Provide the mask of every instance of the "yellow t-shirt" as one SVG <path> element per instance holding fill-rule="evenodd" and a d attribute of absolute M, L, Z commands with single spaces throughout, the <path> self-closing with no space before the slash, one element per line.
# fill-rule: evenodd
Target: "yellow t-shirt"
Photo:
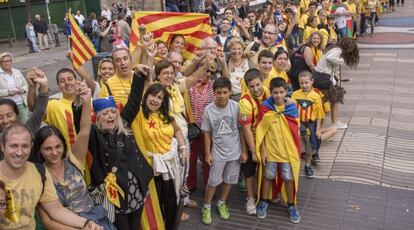
<path fill-rule="evenodd" d="M 72 100 L 64 99 L 66 98 L 62 98 L 57 100 L 49 100 L 46 110 L 46 115 L 43 121 L 49 125 L 56 126 L 62 133 L 67 143 L 68 149 L 70 149 L 71 145 L 75 142 L 76 134 L 77 136 L 76 130 L 74 124 L 72 108 Z"/>
<path fill-rule="evenodd" d="M 336 43 L 338 40 L 338 35 L 335 30 L 335 28 L 332 24 L 332 26 L 327 25 L 329 26 L 329 40 L 331 41 L 328 41 L 332 44 L 336 44 Z"/>
<path fill-rule="evenodd" d="M 131 87 L 132 79 L 133 74 L 131 73 L 130 77 L 126 78 L 121 78 L 116 74 L 107 81 L 107 85 L 108 85 L 114 98 L 116 103 L 125 106 L 128 99 Z M 99 98 L 108 97 L 109 93 L 106 86 L 103 86 L 100 91 L 98 96 Z"/>
<path fill-rule="evenodd" d="M 321 33 L 323 38 L 322 45 L 323 48 L 326 48 L 328 42 L 329 36 L 329 32 L 325 29 L 319 29 L 318 31 Z"/>
<path fill-rule="evenodd" d="M 299 3 L 300 8 L 302 11 L 303 12 L 307 12 L 309 9 L 309 5 L 311 1 L 312 0 L 301 0 Z"/>
<path fill-rule="evenodd" d="M 312 122 L 317 120 L 318 119 L 323 119 L 325 116 L 320 95 L 313 90 L 312 90 L 308 93 L 304 92 L 300 89 L 293 92 L 292 97 L 292 98 L 295 102 L 299 112 L 300 121 L 303 122 Z"/>
<path fill-rule="evenodd" d="M 287 123 L 283 115 L 279 114 L 275 116 L 275 118 L 268 130 L 266 136 L 264 137 L 266 154 L 267 160 L 271 162 L 290 162 L 288 146 L 286 145 L 285 138 L 291 137 L 291 132 Z M 279 106 L 275 105 L 276 111 L 281 112 L 285 110 L 285 105 Z M 284 135 L 288 133 L 290 135 Z"/>
<path fill-rule="evenodd" d="M 283 41 L 275 46 L 267 47 L 264 45 L 260 43 L 260 45 L 258 51 L 251 57 L 248 59 L 255 65 L 254 67 L 258 68 L 258 54 L 263 50 L 270 50 L 274 55 L 278 49 L 278 47 L 283 47 L 287 52 L 287 48 L 286 43 L 284 38 Z M 254 44 L 254 42 L 252 42 L 246 47 L 245 51 L 246 50 L 245 52 L 249 53 L 251 50 L 251 49 Z"/>
<path fill-rule="evenodd" d="M 265 87 L 264 90 L 261 96 L 257 97 L 258 98 L 254 97 L 249 93 L 248 93 L 241 97 L 240 101 L 239 102 L 239 123 L 240 125 L 244 125 L 251 124 L 251 129 L 253 133 L 253 135 L 255 135 L 257 116 L 258 115 L 260 106 L 264 100 L 268 98 L 271 95 Z"/>
<path fill-rule="evenodd" d="M 270 88 L 270 81 L 274 78 L 275 78 L 279 77 L 283 79 L 284 79 L 289 85 L 290 81 L 287 75 L 286 71 L 277 71 L 275 67 L 273 67 L 267 79 L 265 79 L 264 84 L 267 88 Z"/>
<path fill-rule="evenodd" d="M 182 114 L 186 114 L 186 111 L 184 99 L 182 95 L 182 93 L 186 90 L 187 90 L 186 86 L 185 79 L 179 80 L 179 84 L 174 84 L 170 87 L 167 87 L 167 91 L 169 92 L 170 96 L 170 111 L 171 115 L 175 120 L 177 124 L 180 128 L 182 132 L 184 137 L 187 137 L 188 131 L 187 122 Z"/>
<path fill-rule="evenodd" d="M 319 28 L 313 28 L 309 26 L 306 26 L 306 27 L 303 34 L 303 43 L 306 43 L 308 39 L 312 33 L 320 31 L 317 29 Z"/>
<path fill-rule="evenodd" d="M 154 113 L 150 114 L 148 119 L 145 118 L 141 108 L 139 112 L 131 126 L 131 129 L 137 142 L 139 147 L 143 154 L 152 166 L 152 158 L 148 158 L 146 153 L 149 152 L 161 154 L 169 152 L 171 147 L 172 140 L 174 136 L 174 129 L 172 123 L 168 124 L 165 124 L 161 117 L 160 113 Z"/>
<path fill-rule="evenodd" d="M 249 93 L 249 91 L 248 87 L 245 82 L 244 78 L 240 79 L 241 91 L 241 96 L 245 96 L 244 95 Z M 272 79 L 268 80 L 270 78 L 270 74 L 263 82 L 263 86 L 265 91 L 269 93 L 270 81 Z"/>
<path fill-rule="evenodd" d="M 21 229 L 34 230 L 36 225 L 34 217 L 36 207 L 38 203 L 43 203 L 58 200 L 58 197 L 51 177 L 48 171 L 46 169 L 46 180 L 44 184 L 44 190 L 42 194 L 41 176 L 33 163 L 27 162 L 24 167 L 26 167 L 24 174 L 20 177 L 16 179 L 7 178 L 0 170 L 0 180 L 4 181 L 9 189 L 11 189 L 15 202 L 14 202 L 19 212 L 19 223 L 14 223 L 5 218 L 0 220 L 0 229 L 4 230 L 13 229 Z"/>
<path fill-rule="evenodd" d="M 348 10 L 351 15 L 356 15 L 357 13 L 357 7 L 354 3 L 350 3 L 346 2 L 344 3 Z"/>

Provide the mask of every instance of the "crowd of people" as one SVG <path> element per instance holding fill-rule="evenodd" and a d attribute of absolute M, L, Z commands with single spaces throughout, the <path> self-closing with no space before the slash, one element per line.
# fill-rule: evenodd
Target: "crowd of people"
<path fill-rule="evenodd" d="M 62 97 L 55 99 L 48 99 L 48 78 L 40 69 L 33 67 L 25 76 L 13 66 L 13 55 L 8 52 L 0 54 L 0 128 L 1 132 L 0 191 L 0 229 L 33 229 L 42 227 L 49 229 L 176 229 L 178 223 L 195 217 L 181 212 L 181 205 L 197 209 L 198 203 L 190 198 L 190 191 L 197 190 L 198 162 L 201 163 L 204 198 L 201 211 L 201 222 L 208 225 L 212 222 L 211 207 L 218 186 L 221 192 L 216 196 L 218 213 L 222 220 L 230 219 L 228 199 L 232 185 L 238 184 L 240 189 L 246 192 L 246 214 L 266 218 L 269 204 L 280 200 L 285 203 L 292 223 L 300 222 L 296 196 L 299 182 L 299 171 L 302 166 L 307 179 L 314 177 L 313 165 L 325 157 L 318 154 L 322 142 L 335 135 L 338 129 L 348 128 L 338 120 L 339 105 L 343 100 L 341 67 L 357 68 L 359 60 L 359 51 L 353 34 L 347 33 L 346 20 L 352 20 L 355 26 L 361 21 L 359 36 L 364 34 L 363 13 L 374 22 L 376 11 L 371 9 L 371 0 L 301 1 L 270 1 L 258 10 L 250 9 L 248 0 L 237 6 L 233 0 L 229 0 L 222 16 L 217 15 L 214 1 L 205 0 L 203 9 L 210 14 L 212 36 L 205 38 L 192 59 L 184 59 L 183 54 L 188 44 L 182 34 L 173 34 L 167 42 L 153 41 L 151 33 L 146 31 L 145 25 L 140 25 L 141 38 L 132 53 L 128 48 L 130 31 L 127 8 L 115 4 L 111 9 L 104 7 L 99 18 L 93 12 L 88 21 L 77 10 L 75 18 L 99 52 L 112 52 L 111 57 L 102 59 L 97 66 L 98 79 L 94 79 L 83 66 L 75 69 L 63 68 L 56 72 L 56 82 Z M 35 27 L 41 49 L 49 46 L 40 42 L 45 31 L 40 31 Z M 34 48 L 37 41 L 31 40 Z M 92 37 L 88 32 L 92 27 Z M 330 122 L 325 118 L 330 114 Z"/>

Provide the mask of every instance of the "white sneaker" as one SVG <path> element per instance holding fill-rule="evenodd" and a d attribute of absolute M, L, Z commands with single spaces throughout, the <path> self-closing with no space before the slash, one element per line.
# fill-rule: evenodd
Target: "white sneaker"
<path fill-rule="evenodd" d="M 348 125 L 338 121 L 336 123 L 332 123 L 331 126 L 332 127 L 339 129 L 345 129 L 349 126 Z"/>
<path fill-rule="evenodd" d="M 245 205 L 246 213 L 249 215 L 256 215 L 256 208 L 255 199 L 250 199 L 248 198 L 246 203 Z"/>

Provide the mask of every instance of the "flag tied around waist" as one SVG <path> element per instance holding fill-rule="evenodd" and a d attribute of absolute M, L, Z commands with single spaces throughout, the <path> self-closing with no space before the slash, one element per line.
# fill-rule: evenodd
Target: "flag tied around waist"
<path fill-rule="evenodd" d="M 74 68 L 76 69 L 81 66 L 85 63 L 90 59 L 95 56 L 97 52 L 96 51 L 92 43 L 83 32 L 80 28 L 73 16 L 69 10 L 68 16 L 69 14 L 70 28 L 70 37 L 72 57 L 72 60 Z"/>
<path fill-rule="evenodd" d="M 184 59 L 192 59 L 194 55 L 194 51 L 199 48 L 203 39 L 212 35 L 209 23 L 209 17 L 207 14 L 193 13 L 160 12 L 152 11 L 142 11 L 140 12 L 136 12 L 133 16 L 131 28 L 130 43 L 130 50 L 133 51 L 136 47 L 139 40 L 140 33 L 139 32 L 139 26 L 144 24 L 147 32 L 153 33 L 154 42 L 161 40 L 168 45 L 173 35 L 178 34 L 185 36 L 185 45 L 183 55 Z"/>

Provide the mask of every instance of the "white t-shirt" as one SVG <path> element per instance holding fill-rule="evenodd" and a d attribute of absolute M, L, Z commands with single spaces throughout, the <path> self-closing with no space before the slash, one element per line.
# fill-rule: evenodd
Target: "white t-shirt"
<path fill-rule="evenodd" d="M 106 20 L 111 21 L 112 17 L 111 19 L 112 13 L 110 10 L 102 10 L 101 12 L 101 16 L 106 18 Z"/>
<path fill-rule="evenodd" d="M 222 47 L 224 47 L 225 43 L 227 39 L 227 36 L 223 37 L 219 35 L 218 38 L 219 36 L 220 42 Z"/>
<path fill-rule="evenodd" d="M 85 20 L 85 18 L 82 14 L 80 15 L 75 15 L 74 17 L 78 22 L 80 25 L 83 25 Z"/>
<path fill-rule="evenodd" d="M 338 29 L 341 29 L 346 27 L 346 18 L 345 14 L 348 12 L 346 8 L 342 6 L 340 6 L 336 9 L 336 13 L 344 14 L 340 16 L 336 15 L 335 16 L 335 21 L 337 25 Z"/>

